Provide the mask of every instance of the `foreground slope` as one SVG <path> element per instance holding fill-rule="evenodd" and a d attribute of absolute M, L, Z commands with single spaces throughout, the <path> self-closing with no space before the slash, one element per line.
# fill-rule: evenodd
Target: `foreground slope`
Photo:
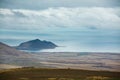
<path fill-rule="evenodd" d="M 24 68 L 20 69 L 16 69 L 4 71 L 0 72 L 0 80 L 120 80 L 120 75 L 119 77 L 120 72 L 116 72 L 102 71 L 91 71 L 87 70 L 71 69 L 48 69 L 32 68 Z"/>

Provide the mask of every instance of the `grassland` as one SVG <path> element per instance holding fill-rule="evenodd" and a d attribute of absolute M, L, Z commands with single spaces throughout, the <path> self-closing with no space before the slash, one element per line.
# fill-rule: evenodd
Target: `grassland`
<path fill-rule="evenodd" d="M 4 70 L 0 71 L 0 80 L 120 80 L 120 72 L 116 72 L 102 71 L 93 71 L 87 70 L 71 69 L 51 69 L 35 68 L 16 68 L 18 69 L 14 69 Z"/>

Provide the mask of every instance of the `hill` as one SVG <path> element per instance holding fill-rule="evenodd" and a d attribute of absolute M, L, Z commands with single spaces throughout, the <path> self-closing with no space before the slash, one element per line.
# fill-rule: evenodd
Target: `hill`
<path fill-rule="evenodd" d="M 38 39 L 34 39 L 36 40 L 32 40 L 25 42 L 21 43 L 20 45 L 16 47 L 16 49 L 23 50 L 36 50 L 49 49 L 53 49 L 57 47 L 57 45 L 49 41 L 44 41 L 46 40 L 42 41 Z"/>
<path fill-rule="evenodd" d="M 17 50 L 16 49 L 5 44 L 1 42 L 0 43 L 0 69 L 4 69 L 15 68 L 29 66 L 39 66 L 40 67 L 45 65 L 41 65 L 39 62 L 39 60 L 34 57 L 34 54 L 29 54 L 31 53 L 24 52 Z"/>
<path fill-rule="evenodd" d="M 0 54 L 1 56 L 4 55 L 16 56 L 23 57 L 28 56 L 28 54 L 26 54 L 26 52 L 19 51 L 12 47 L 5 44 L 1 42 L 0 43 Z"/>

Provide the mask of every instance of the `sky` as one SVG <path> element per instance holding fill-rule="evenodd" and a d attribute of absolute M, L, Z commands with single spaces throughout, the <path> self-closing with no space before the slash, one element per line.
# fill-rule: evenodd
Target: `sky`
<path fill-rule="evenodd" d="M 111 50 L 111 48 L 116 49 L 112 52 L 116 51 L 119 52 L 120 39 L 119 32 L 120 34 L 120 0 L 0 0 L 0 36 L 0 40 L 11 45 L 15 45 L 9 41 L 12 39 L 17 43 L 14 44 L 18 44 L 17 42 L 31 39 L 37 38 L 50 40 L 59 44 L 59 45 L 72 47 L 73 52 L 76 47 L 85 47 L 83 51 L 85 51 L 92 46 L 92 47 L 96 47 L 94 44 L 98 44 L 97 47 L 99 48 L 105 47 L 104 49 L 107 51 Z M 71 50 L 71 48 L 66 48 L 68 51 Z M 31 36 L 27 33 L 32 32 Z M 82 41 L 86 41 L 84 45 Z M 105 44 L 108 46 L 103 45 L 99 45 L 101 44 Z M 75 44 L 83 45 L 79 46 Z M 15 41 L 15 40 L 19 40 L 20 41 Z M 88 50 L 92 50 L 94 49 L 90 49 Z M 108 47 L 113 46 L 110 48 Z M 66 33 L 66 35 L 63 34 Z M 37 35 L 40 34 L 39 36 Z M 86 36 L 87 38 L 84 37 Z M 95 42 L 97 43 L 92 43 Z M 85 45 L 88 44 L 90 45 Z M 97 50 L 100 51 L 102 50 Z"/>

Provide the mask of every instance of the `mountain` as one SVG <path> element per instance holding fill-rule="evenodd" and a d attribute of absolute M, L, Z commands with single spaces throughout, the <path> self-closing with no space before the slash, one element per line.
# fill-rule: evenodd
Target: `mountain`
<path fill-rule="evenodd" d="M 36 40 L 33 40 L 21 43 L 20 45 L 16 47 L 16 49 L 23 50 L 36 50 L 49 49 L 53 49 L 57 47 L 57 45 L 49 41 L 44 41 L 46 40 L 42 41 L 38 39 L 34 39 Z"/>
<path fill-rule="evenodd" d="M 39 61 L 34 55 L 34 54 L 29 53 L 17 50 L 16 49 L 5 44 L 1 42 L 0 43 L 0 69 L 4 69 L 15 68 L 21 67 L 32 66 L 39 66 L 40 67 L 45 65 L 42 65 Z"/>
<path fill-rule="evenodd" d="M 0 42 L 0 56 L 2 55 L 11 55 L 11 56 L 24 56 L 28 54 L 26 52 L 19 51 L 14 48 L 9 46 L 1 42 Z M 2 58 L 0 57 L 0 58 Z"/>

